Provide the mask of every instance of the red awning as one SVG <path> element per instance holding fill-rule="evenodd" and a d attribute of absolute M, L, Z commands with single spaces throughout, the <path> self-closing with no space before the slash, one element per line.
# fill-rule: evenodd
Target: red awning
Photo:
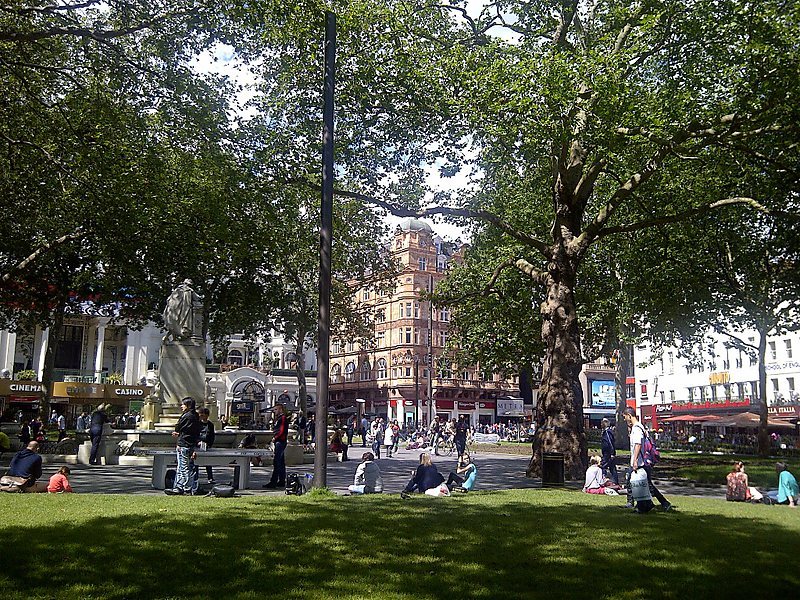
<path fill-rule="evenodd" d="M 662 419 L 659 419 L 664 422 L 699 422 L 712 421 L 717 420 L 723 418 L 715 415 L 681 415 Z"/>

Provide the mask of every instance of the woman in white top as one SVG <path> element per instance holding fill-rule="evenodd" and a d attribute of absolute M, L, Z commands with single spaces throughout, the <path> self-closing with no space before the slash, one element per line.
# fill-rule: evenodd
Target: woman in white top
<path fill-rule="evenodd" d="M 381 474 L 378 465 L 374 462 L 375 458 L 371 452 L 367 452 L 362 455 L 362 461 L 357 468 L 354 479 L 354 484 L 348 487 L 351 494 L 361 494 L 382 493 L 383 489 L 383 483 Z"/>
<path fill-rule="evenodd" d="M 584 492 L 594 494 L 605 494 L 605 489 L 604 484 L 605 480 L 600 465 L 601 459 L 597 454 L 590 457 L 590 464 L 586 472 L 585 483 L 583 489 Z"/>
<path fill-rule="evenodd" d="M 390 424 L 385 428 L 383 444 L 385 448 L 386 456 L 387 458 L 391 458 L 392 456 L 394 444 L 394 432 Z"/>

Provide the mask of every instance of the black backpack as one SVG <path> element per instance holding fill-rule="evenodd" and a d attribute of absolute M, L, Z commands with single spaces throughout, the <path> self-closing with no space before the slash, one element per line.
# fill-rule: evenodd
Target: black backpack
<path fill-rule="evenodd" d="M 285 495 L 295 495 L 299 496 L 304 494 L 306 491 L 306 489 L 298 474 L 296 473 L 290 473 L 287 478 L 285 489 Z"/>

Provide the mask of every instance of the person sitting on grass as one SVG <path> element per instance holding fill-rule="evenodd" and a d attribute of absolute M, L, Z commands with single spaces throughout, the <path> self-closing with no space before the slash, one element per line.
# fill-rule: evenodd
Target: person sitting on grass
<path fill-rule="evenodd" d="M 444 478 L 433 463 L 429 453 L 424 452 L 420 454 L 420 463 L 416 470 L 412 472 L 412 478 L 401 493 L 401 498 L 408 498 L 413 491 L 417 491 L 423 493 L 430 489 L 437 487 L 444 482 Z"/>
<path fill-rule="evenodd" d="M 592 494 L 605 494 L 605 478 L 603 474 L 601 466 L 600 468 L 601 460 L 598 455 L 592 455 L 590 458 L 590 463 L 587 469 L 585 479 L 585 483 L 583 487 L 584 492 Z"/>
<path fill-rule="evenodd" d="M 760 501 L 763 497 L 761 493 L 754 487 L 749 486 L 749 480 L 744 468 L 744 464 L 740 461 L 734 461 L 731 472 L 727 476 L 726 501 L 749 502 Z"/>
<path fill-rule="evenodd" d="M 779 486 L 777 491 L 768 492 L 769 503 L 776 504 L 787 504 L 792 507 L 796 507 L 800 490 L 796 478 L 788 471 L 785 463 L 779 462 L 776 465 L 776 471 L 779 475 Z"/>
<path fill-rule="evenodd" d="M 25 492 L 44 493 L 47 487 L 43 482 L 36 482 L 42 476 L 42 458 L 38 453 L 39 443 L 35 441 L 29 441 L 27 447 L 17 452 L 11 460 L 8 472 L 9 477 L 10 476 L 26 480 L 20 487 Z"/>
<path fill-rule="evenodd" d="M 354 479 L 354 484 L 347 488 L 353 494 L 363 494 L 382 493 L 383 489 L 383 483 L 381 473 L 378 464 L 374 462 L 375 458 L 371 452 L 367 452 L 362 455 L 362 461 L 357 468 Z"/>
<path fill-rule="evenodd" d="M 68 478 L 71 470 L 66 466 L 62 466 L 57 473 L 50 477 L 46 492 L 53 493 L 73 493 L 73 490 L 70 485 Z"/>
<path fill-rule="evenodd" d="M 446 485 L 450 491 L 456 491 L 466 493 L 472 490 L 475 486 L 477 475 L 477 469 L 474 463 L 470 459 L 465 457 L 461 466 L 457 467 L 456 472 L 450 472 Z"/>

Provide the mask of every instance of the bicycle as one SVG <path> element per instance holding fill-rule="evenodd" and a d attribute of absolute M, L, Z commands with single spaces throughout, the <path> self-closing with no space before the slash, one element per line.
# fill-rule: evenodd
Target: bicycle
<path fill-rule="evenodd" d="M 455 445 L 451 436 L 442 437 L 437 444 L 436 453 L 443 456 L 450 456 L 454 453 L 455 449 Z"/>

